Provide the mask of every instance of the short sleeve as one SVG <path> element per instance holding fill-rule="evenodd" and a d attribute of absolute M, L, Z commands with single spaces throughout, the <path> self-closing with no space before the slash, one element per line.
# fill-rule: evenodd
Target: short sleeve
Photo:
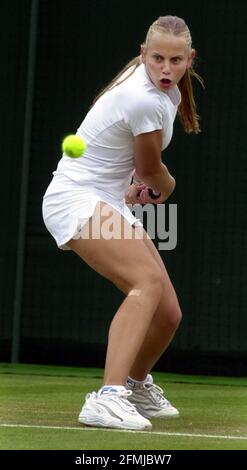
<path fill-rule="evenodd" d="M 155 130 L 159 130 L 163 128 L 163 119 L 164 109 L 162 113 L 162 106 L 160 100 L 155 97 L 148 95 L 137 96 L 131 98 L 127 104 L 126 102 L 125 109 L 124 118 L 126 123 L 129 127 L 133 135 L 136 136 L 143 133 L 150 132 Z"/>

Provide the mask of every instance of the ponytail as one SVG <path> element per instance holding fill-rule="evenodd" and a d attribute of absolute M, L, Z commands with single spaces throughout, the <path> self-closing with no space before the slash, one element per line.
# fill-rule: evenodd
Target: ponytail
<path fill-rule="evenodd" d="M 178 84 L 179 89 L 181 93 L 182 99 L 178 109 L 178 115 L 184 129 L 186 133 L 197 133 L 201 132 L 199 122 L 199 117 L 196 111 L 196 106 L 194 98 L 192 85 L 191 78 L 193 76 L 197 79 L 204 89 L 204 83 L 202 78 L 194 71 L 193 66 L 187 70 L 182 78 Z"/>

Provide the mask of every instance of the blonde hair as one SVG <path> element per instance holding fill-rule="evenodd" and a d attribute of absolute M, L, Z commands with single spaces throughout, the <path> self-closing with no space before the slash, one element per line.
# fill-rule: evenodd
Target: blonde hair
<path fill-rule="evenodd" d="M 192 65 L 185 73 L 178 84 L 179 89 L 181 93 L 181 102 L 178 108 L 178 116 L 186 133 L 200 133 L 199 117 L 196 111 L 196 105 L 195 103 L 191 78 L 195 77 L 204 88 L 203 80 L 194 70 Z M 192 40 L 189 28 L 188 27 L 183 19 L 175 16 L 161 16 L 151 25 L 147 33 L 144 44 L 141 45 L 147 47 L 153 33 L 160 32 L 184 38 L 188 49 L 192 49 Z M 111 81 L 95 98 L 93 104 L 106 92 L 126 80 L 129 76 L 133 74 L 136 68 L 142 63 L 141 56 L 139 55 L 130 61 Z"/>

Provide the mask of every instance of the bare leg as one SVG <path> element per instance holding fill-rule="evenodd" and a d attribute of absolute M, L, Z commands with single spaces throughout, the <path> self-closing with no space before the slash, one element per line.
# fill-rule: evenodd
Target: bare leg
<path fill-rule="evenodd" d="M 163 276 L 161 270 L 154 259 L 144 240 L 135 239 L 134 232 L 132 239 L 114 239 L 108 240 L 103 237 L 97 240 L 91 238 L 87 239 L 72 239 L 68 244 L 83 260 L 99 273 L 110 280 L 128 295 L 120 307 L 113 320 L 109 331 L 108 348 L 105 369 L 104 384 L 124 385 L 149 328 L 152 318 L 161 298 L 163 282 Z M 140 295 L 129 295 L 134 290 Z M 101 225 L 104 221 L 104 217 L 101 217 Z M 91 218 L 89 224 L 93 224 Z"/>
<path fill-rule="evenodd" d="M 104 378 L 104 384 L 116 384 L 120 381 L 124 386 L 132 364 L 143 342 L 154 312 L 158 302 L 157 297 L 155 299 L 155 293 L 158 290 L 153 286 L 141 282 L 133 288 L 140 290 L 140 296 L 127 296 L 114 317 L 110 327 Z"/>
<path fill-rule="evenodd" d="M 163 289 L 160 301 L 141 347 L 135 360 L 130 372 L 131 377 L 137 380 L 144 380 L 146 376 L 150 371 L 167 348 L 172 340 L 176 330 L 181 320 L 181 312 L 175 291 L 170 280 L 163 262 L 153 242 L 146 236 L 145 242 L 158 266 L 163 271 Z"/>

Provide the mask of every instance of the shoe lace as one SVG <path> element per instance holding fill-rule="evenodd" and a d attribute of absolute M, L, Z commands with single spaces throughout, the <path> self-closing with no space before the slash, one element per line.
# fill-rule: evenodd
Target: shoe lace
<path fill-rule="evenodd" d="M 162 388 L 155 384 L 149 383 L 148 382 L 143 384 L 144 388 L 148 391 L 153 399 L 159 404 L 164 406 L 165 405 L 169 405 L 170 403 L 164 396 L 164 392 Z"/>

